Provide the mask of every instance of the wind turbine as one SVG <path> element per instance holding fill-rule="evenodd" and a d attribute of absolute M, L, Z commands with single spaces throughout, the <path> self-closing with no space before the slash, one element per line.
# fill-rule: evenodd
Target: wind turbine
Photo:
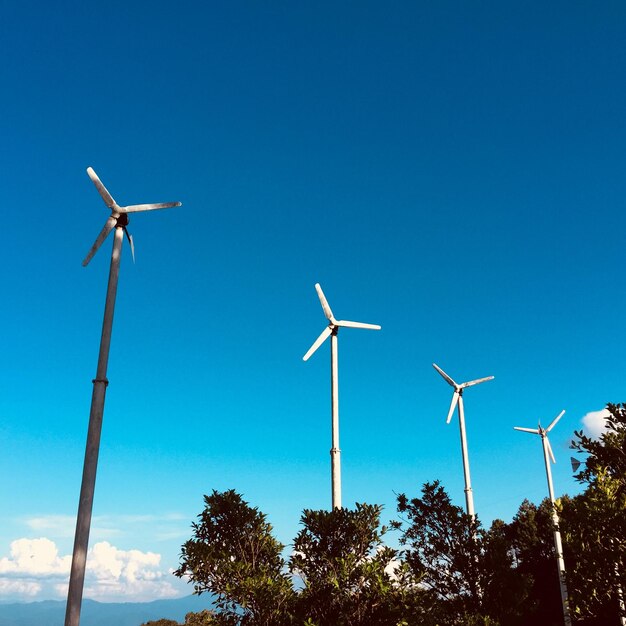
<path fill-rule="evenodd" d="M 128 232 L 128 214 L 138 212 L 181 206 L 181 202 L 119 206 L 97 176 L 93 169 L 89 166 L 87 173 L 107 206 L 111 210 L 111 214 L 82 263 L 85 267 L 102 244 L 111 230 L 115 229 L 99 353 L 96 376 L 94 380 L 84 463 L 69 584 L 65 621 L 65 626 L 79 626 L 94 492 L 106 388 L 109 383 L 106 376 L 120 263 L 121 251 L 124 234 L 128 237 L 134 259 L 134 248 L 132 238 Z"/>
<path fill-rule="evenodd" d="M 556 508 L 550 463 L 550 459 L 553 463 L 557 463 L 548 438 L 548 434 L 554 427 L 564 414 L 566 410 L 562 410 L 556 418 L 544 430 L 539 421 L 537 429 L 514 427 L 515 430 L 541 435 L 549 495 L 551 503 L 554 533 L 554 542 L 559 576 L 560 588 L 564 619 L 565 626 L 571 626 L 571 619 L 569 609 L 568 595 L 565 577 L 565 568 L 561 538 L 559 527 L 559 520 Z"/>
<path fill-rule="evenodd" d="M 319 283 L 315 287 L 319 297 L 323 311 L 329 323 L 304 356 L 302 360 L 307 361 L 329 336 L 331 337 L 331 403 L 332 425 L 331 469 L 332 501 L 332 508 L 341 508 L 341 473 L 339 439 L 338 379 L 338 357 L 337 336 L 339 328 L 344 327 L 377 330 L 381 329 L 380 325 L 341 320 L 335 318 Z"/>
<path fill-rule="evenodd" d="M 455 409 L 458 405 L 461 445 L 463 463 L 465 486 L 466 511 L 473 519 L 475 516 L 473 494 L 471 485 L 469 461 L 467 447 L 463 398 L 463 393 L 466 388 L 472 386 L 488 381 L 493 380 L 494 376 L 477 379 L 459 384 L 457 383 L 437 365 L 433 362 L 433 366 L 449 385 L 454 388 L 452 399 L 446 422 L 449 425 Z"/>

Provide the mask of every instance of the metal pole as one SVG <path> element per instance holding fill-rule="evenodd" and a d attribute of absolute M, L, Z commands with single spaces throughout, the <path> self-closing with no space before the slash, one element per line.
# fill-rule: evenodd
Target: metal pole
<path fill-rule="evenodd" d="M 556 508 L 551 472 L 546 436 L 544 432 L 541 432 L 548 487 L 550 500 L 551 502 L 554 531 L 554 541 L 558 570 L 564 621 L 565 626 L 571 626 L 572 623 L 569 608 L 568 594 L 565 576 L 565 568 L 561 537 L 559 527 L 559 520 Z"/>
<path fill-rule="evenodd" d="M 332 509 L 341 508 L 341 469 L 339 439 L 339 420 L 338 397 L 338 355 L 337 328 L 333 328 L 331 335 L 331 402 L 332 424 L 332 446 L 330 451 L 331 459 L 332 504 Z"/>
<path fill-rule="evenodd" d="M 98 458 L 106 389 L 108 382 L 106 377 L 120 262 L 122 243 L 124 233 L 122 227 L 116 227 L 112 253 L 96 377 L 93 381 L 93 388 L 86 447 L 78 511 L 65 619 L 65 626 L 79 626 L 90 528 Z"/>
<path fill-rule="evenodd" d="M 462 390 L 459 393 L 459 398 L 458 405 L 461 443 L 463 463 L 465 486 L 466 511 L 474 520 L 475 514 L 473 497 L 473 493 L 471 485 L 469 461 L 467 447 L 467 442 L 465 428 L 464 410 Z"/>

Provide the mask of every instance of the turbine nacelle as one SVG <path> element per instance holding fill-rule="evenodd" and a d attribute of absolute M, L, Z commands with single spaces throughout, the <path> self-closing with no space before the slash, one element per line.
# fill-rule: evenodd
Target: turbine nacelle
<path fill-rule="evenodd" d="M 436 370 L 444 379 L 448 384 L 454 388 L 453 395 L 449 411 L 447 416 L 446 423 L 450 423 L 452 416 L 457 405 L 463 402 L 462 397 L 464 389 L 468 387 L 480 384 L 487 381 L 493 380 L 494 376 L 486 377 L 469 381 L 459 384 L 454 381 L 450 376 L 434 363 L 433 366 Z"/>
<path fill-rule="evenodd" d="M 132 237 L 127 230 L 127 226 L 129 222 L 128 215 L 130 213 L 164 209 L 174 207 L 181 206 L 181 202 L 176 202 L 122 206 L 118 205 L 92 168 L 88 167 L 87 172 L 106 205 L 111 210 L 111 214 L 82 263 L 83 267 L 87 265 L 95 254 L 113 228 L 122 228 L 131 246 L 131 253 L 134 261 L 134 246 Z"/>
<path fill-rule="evenodd" d="M 337 333 L 340 327 L 357 328 L 375 330 L 380 330 L 382 326 L 373 324 L 358 322 L 343 320 L 337 320 L 334 316 L 332 311 L 319 283 L 316 283 L 315 287 L 324 313 L 329 323 L 303 357 L 303 361 L 307 361 L 312 355 L 324 342 L 330 335 Z"/>
<path fill-rule="evenodd" d="M 514 427 L 514 429 L 523 432 L 540 435 L 542 439 L 542 442 L 545 442 L 545 446 L 553 463 L 557 463 L 547 434 L 551 431 L 565 413 L 563 409 L 554 419 L 546 429 L 542 428 L 540 422 L 538 422 L 538 428 L 534 429 L 519 427 Z"/>

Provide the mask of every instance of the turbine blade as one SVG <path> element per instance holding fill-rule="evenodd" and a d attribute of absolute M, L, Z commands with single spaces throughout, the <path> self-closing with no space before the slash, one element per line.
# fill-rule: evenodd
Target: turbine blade
<path fill-rule="evenodd" d="M 335 322 L 336 325 L 341 327 L 360 328 L 365 329 L 380 330 L 381 326 L 380 325 L 365 323 L 350 321 L 340 320 Z"/>
<path fill-rule="evenodd" d="M 117 204 L 111 195 L 106 188 L 102 183 L 92 167 L 88 167 L 87 172 L 90 178 L 96 187 L 99 193 L 108 207 L 113 210 L 119 208 Z"/>
<path fill-rule="evenodd" d="M 310 357 L 321 345 L 331 333 L 332 331 L 330 327 L 326 327 L 307 352 L 302 359 L 306 362 Z"/>
<path fill-rule="evenodd" d="M 129 234 L 127 227 L 124 226 L 123 229 L 126 236 L 129 242 L 131 250 L 131 254 L 133 262 L 134 264 L 135 262 L 134 244 L 132 235 Z"/>
<path fill-rule="evenodd" d="M 174 207 L 178 207 L 182 205 L 180 202 L 169 202 L 165 203 L 158 203 L 148 204 L 132 205 L 124 207 L 119 207 L 118 209 L 120 213 L 131 213 L 145 211 L 157 210 L 170 208 Z"/>
<path fill-rule="evenodd" d="M 95 254 L 117 222 L 117 218 L 110 216 L 106 222 L 103 228 L 96 239 L 92 247 L 85 258 L 82 263 L 83 267 L 87 265 Z"/>
<path fill-rule="evenodd" d="M 564 414 L 566 410 L 562 410 L 559 414 L 550 424 L 546 429 L 546 432 L 548 432 L 554 427 Z"/>
<path fill-rule="evenodd" d="M 320 298 L 321 305 L 328 320 L 334 322 L 335 320 L 331 309 L 319 283 L 316 283 L 315 288 L 318 294 L 319 300 Z"/>
<path fill-rule="evenodd" d="M 514 427 L 515 430 L 531 433 L 535 434 L 539 434 L 539 430 L 520 427 Z"/>
<path fill-rule="evenodd" d="M 456 406 L 460 399 L 460 395 L 456 389 L 455 390 L 452 399 L 448 415 L 447 414 L 446 424 L 449 424 Z"/>
<path fill-rule="evenodd" d="M 449 376 L 438 366 L 434 363 L 432 365 L 447 382 L 456 389 L 458 386 L 454 380 Z"/>
<path fill-rule="evenodd" d="M 490 376 L 478 379 L 463 383 L 458 386 L 461 388 L 465 388 L 479 384 L 484 382 L 489 381 L 494 379 L 494 376 Z"/>
<path fill-rule="evenodd" d="M 552 448 L 549 440 L 546 436 L 545 440 L 547 445 L 548 452 L 551 459 L 554 464 L 556 463 L 556 460 L 552 450 Z"/>

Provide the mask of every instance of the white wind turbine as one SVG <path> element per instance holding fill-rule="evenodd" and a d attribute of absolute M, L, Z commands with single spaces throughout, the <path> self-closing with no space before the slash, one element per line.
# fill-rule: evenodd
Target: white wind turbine
<path fill-rule="evenodd" d="M 556 418 L 544 430 L 539 421 L 537 429 L 533 429 L 518 427 L 514 427 L 515 430 L 541 435 L 549 496 L 551 503 L 554 533 L 554 541 L 559 577 L 560 589 L 565 626 L 572 626 L 569 608 L 568 594 L 565 577 L 565 566 L 563 556 L 562 542 L 559 527 L 559 520 L 556 508 L 550 463 L 550 459 L 554 464 L 556 461 L 547 435 L 554 427 L 564 414 L 566 410 L 562 410 Z"/>
<path fill-rule="evenodd" d="M 458 405 L 461 445 L 465 485 L 466 512 L 473 518 L 475 517 L 473 494 L 471 484 L 470 472 L 465 425 L 465 421 L 463 397 L 463 393 L 466 388 L 472 386 L 488 381 L 493 380 L 494 376 L 482 378 L 458 384 L 447 374 L 433 362 L 433 366 L 439 373 L 454 389 L 451 403 L 447 418 L 446 423 L 449 424 L 455 409 Z"/>
<path fill-rule="evenodd" d="M 325 315 L 329 323 L 304 356 L 302 360 L 307 361 L 329 336 L 331 337 L 331 402 L 332 424 L 332 446 L 330 451 L 331 461 L 332 508 L 341 508 L 341 473 L 339 439 L 338 381 L 338 359 L 337 336 L 340 327 L 359 328 L 363 329 L 380 330 L 380 325 L 349 321 L 339 320 L 335 318 L 319 283 L 315 285 Z"/>
<path fill-rule="evenodd" d="M 111 213 L 82 264 L 86 266 L 107 237 L 111 230 L 115 229 L 108 284 L 96 376 L 94 380 L 84 463 L 69 584 L 65 621 L 65 626 L 79 626 L 94 492 L 106 388 L 108 384 L 106 376 L 120 263 L 121 251 L 124 234 L 128 237 L 134 259 L 134 248 L 132 238 L 127 231 L 128 214 L 132 213 L 180 206 L 181 202 L 119 206 L 90 166 L 86 171 Z"/>

